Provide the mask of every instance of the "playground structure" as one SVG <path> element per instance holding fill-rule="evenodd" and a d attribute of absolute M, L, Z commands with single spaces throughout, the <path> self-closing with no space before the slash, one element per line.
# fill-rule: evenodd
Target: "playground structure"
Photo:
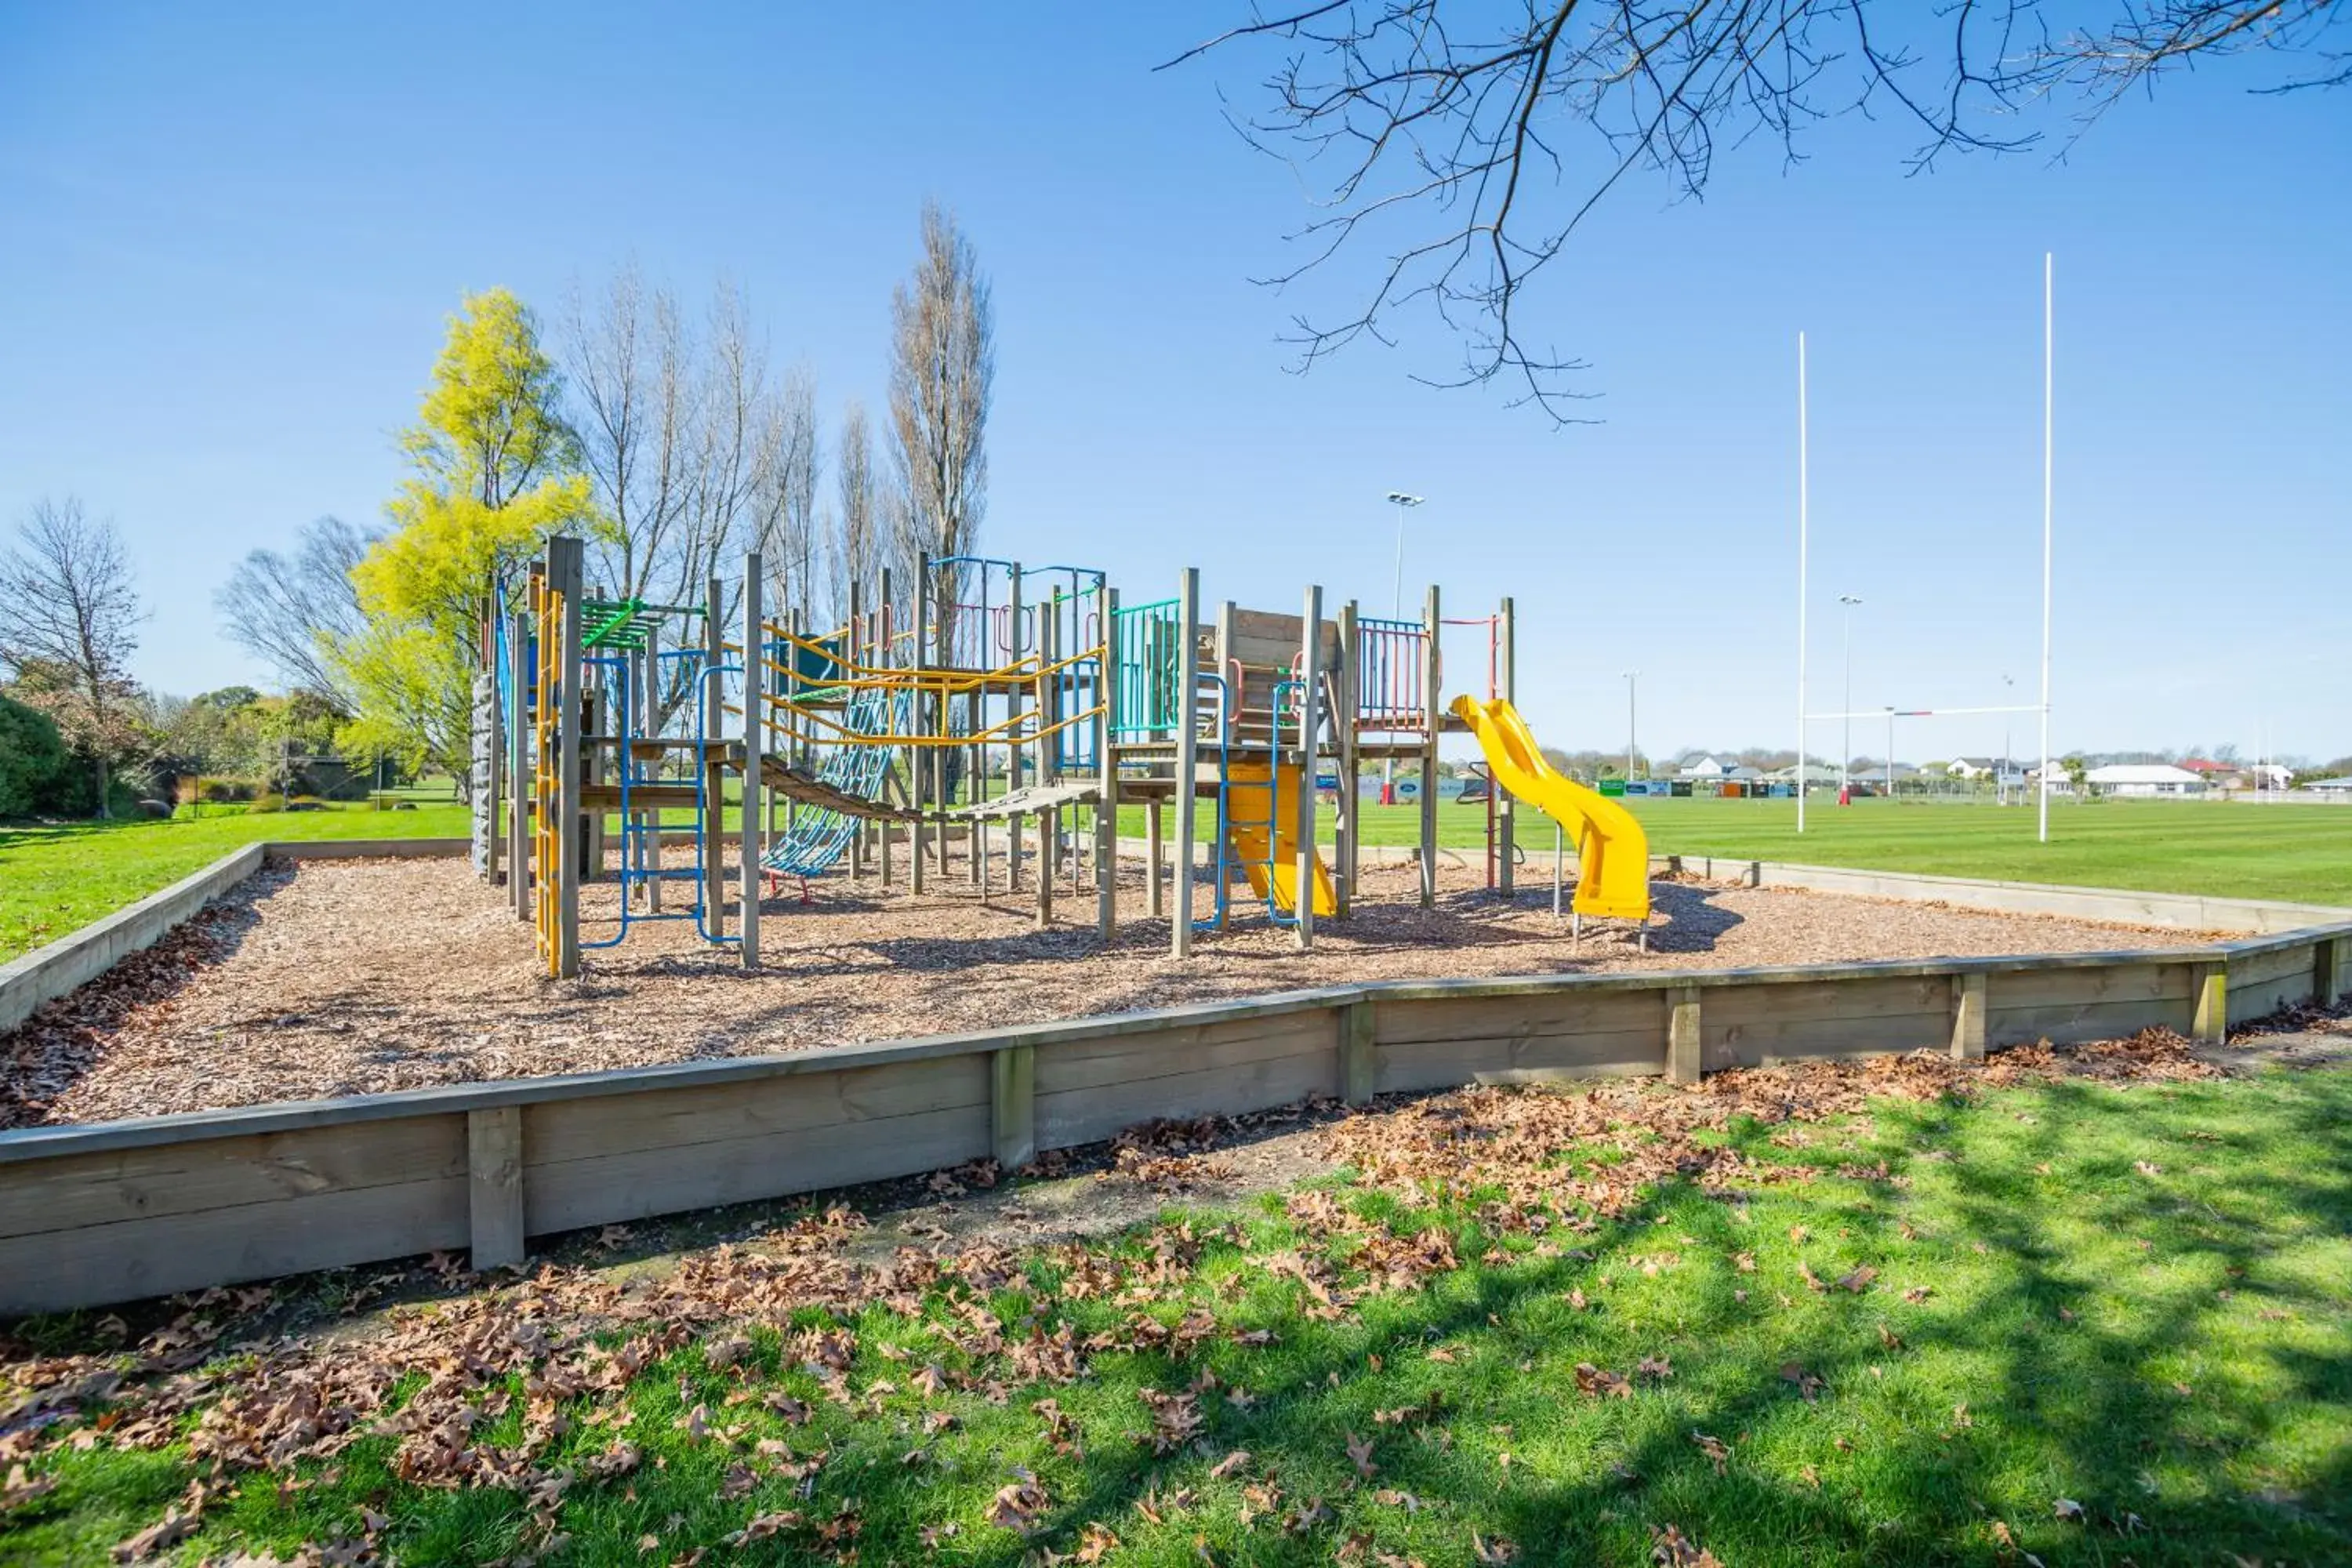
<path fill-rule="evenodd" d="M 1517 802 L 1532 805 L 1573 835 L 1580 867 L 1572 913 L 1648 922 L 1647 844 L 1630 813 L 1549 769 L 1514 704 L 1512 601 L 1486 616 L 1446 621 L 1433 586 L 1418 620 L 1364 616 L 1351 602 L 1327 618 L 1318 586 L 1293 615 L 1223 603 L 1203 616 L 1198 569 L 1186 569 L 1175 596 L 1127 606 L 1097 570 L 969 557 L 919 559 L 910 593 L 887 572 L 851 589 L 845 621 L 825 633 L 765 613 L 762 559 L 747 555 L 739 585 L 710 578 L 700 604 L 660 605 L 588 594 L 580 541 L 556 537 L 483 640 L 492 674 L 478 721 L 477 867 L 507 881 L 517 917 L 533 921 L 546 973 L 576 975 L 583 951 L 615 945 L 646 921 L 691 921 L 699 938 L 758 966 L 762 896 L 833 870 L 894 882 L 902 853 L 910 892 L 950 880 L 952 862 L 981 897 L 1027 893 L 1046 925 L 1059 887 L 1094 891 L 1098 938 L 1109 942 L 1118 922 L 1118 807 L 1143 807 L 1148 915 L 1170 920 L 1174 957 L 1251 907 L 1308 949 L 1318 920 L 1346 920 L 1364 847 L 1360 777 L 1366 763 L 1417 765 L 1419 901 L 1437 900 L 1438 742 L 1449 731 L 1474 736 L 1488 762 L 1486 886 L 1513 892 Z M 1448 626 L 1485 632 L 1486 688 L 1443 703 L 1440 640 Z M 592 880 L 615 888 L 610 931 L 583 939 L 580 889 Z M 1317 812 L 1328 794 L 1337 813 L 1330 859 L 1317 847 Z"/>

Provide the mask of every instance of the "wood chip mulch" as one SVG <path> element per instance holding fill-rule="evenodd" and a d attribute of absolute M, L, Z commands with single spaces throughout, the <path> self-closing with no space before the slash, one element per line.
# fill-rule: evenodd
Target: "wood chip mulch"
<path fill-rule="evenodd" d="M 923 897 L 828 878 L 803 904 L 795 886 L 762 901 L 762 968 L 746 973 L 730 950 L 704 946 L 688 921 L 634 927 L 623 946 L 588 952 L 580 979 L 553 983 L 540 975 L 530 928 L 457 859 L 324 861 L 260 873 L 168 938 L 0 1037 L 0 1127 L 84 1121 L 830 1046 L 1156 1007 L 1341 983 L 1410 978 L 1650 970 L 2180 945 L 2199 934 L 1978 912 L 1941 906 L 1681 881 L 1660 881 L 1646 953 L 1623 927 L 1589 928 L 1580 944 L 1550 913 L 1549 887 L 1524 888 L 1513 902 L 1485 890 L 1475 873 L 1445 867 L 1435 909 L 1419 909 L 1412 868 L 1368 868 L 1350 921 L 1323 923 L 1306 954 L 1238 888 L 1229 930 L 1202 936 L 1189 964 L 1168 957 L 1169 920 L 1147 918 L 1139 870 L 1123 879 L 1120 934 L 1107 950 L 1094 939 L 1092 891 L 1060 893 L 1053 926 L 1036 929 L 1031 893 L 979 898 L 959 866 Z M 614 889 L 593 884 L 583 892 L 583 938 L 614 934 Z"/>

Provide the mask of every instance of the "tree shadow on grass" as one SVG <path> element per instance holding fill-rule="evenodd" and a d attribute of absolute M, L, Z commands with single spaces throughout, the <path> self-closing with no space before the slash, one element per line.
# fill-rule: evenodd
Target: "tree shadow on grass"
<path fill-rule="evenodd" d="M 1884 1155 L 1883 1174 L 1837 1174 L 1849 1136 L 1821 1134 L 1797 1152 L 1752 1121 L 1729 1129 L 1732 1146 L 1806 1176 L 1707 1194 L 1674 1181 L 1585 1234 L 1556 1222 L 1535 1234 L 1483 1230 L 1484 1194 L 1434 1214 L 1380 1192 L 1347 1200 L 1402 1233 L 1442 1224 L 1465 1265 L 1504 1244 L 1513 1258 L 1366 1297 L 1336 1321 L 1301 1317 L 1307 1298 L 1274 1263 L 1276 1247 L 1314 1252 L 1317 1243 L 1212 1241 L 1181 1300 L 1070 1295 L 1066 1258 L 1033 1258 L 1023 1287 L 987 1298 L 1017 1340 L 1029 1312 L 1087 1335 L 1208 1305 L 1218 1321 L 1192 1352 L 1100 1351 L 1082 1381 L 985 1389 L 1000 1372 L 878 1305 L 854 1316 L 860 1344 L 843 1403 L 830 1399 L 782 1342 L 821 1313 L 761 1327 L 751 1377 L 685 1346 L 646 1372 L 631 1400 L 647 1452 L 698 1405 L 747 1429 L 737 1444 L 672 1447 L 626 1478 L 572 1484 L 552 1563 L 638 1563 L 721 1542 L 758 1512 L 792 1509 L 801 1519 L 733 1561 L 824 1562 L 816 1529 L 854 1501 L 863 1562 L 928 1561 L 922 1530 L 953 1523 L 939 1560 L 1004 1565 L 1080 1551 L 1097 1523 L 1128 1542 L 1108 1562 L 1326 1563 L 1348 1551 L 1469 1563 L 1475 1541 L 1508 1538 L 1527 1563 L 1649 1563 L 1655 1531 L 1673 1526 L 1735 1564 L 1986 1563 L 2024 1550 L 2053 1562 L 2336 1561 L 2352 1552 L 2345 1360 L 2278 1338 L 2261 1389 L 2173 1391 L 2173 1363 L 2186 1352 L 2230 1353 L 2210 1281 L 2128 1279 L 2106 1256 L 2074 1258 L 2075 1233 L 2159 1238 L 2161 1266 L 2243 1281 L 2313 1318 L 2341 1304 L 2322 1280 L 2263 1278 L 2282 1240 L 2352 1230 L 2352 1079 L 2326 1082 L 2257 1124 L 2297 1143 L 2289 1165 L 2243 1153 L 2186 1191 L 2163 1179 L 2194 1163 L 2200 1099 L 2059 1084 L 2039 1097 L 2032 1132 L 1999 1142 L 1985 1125 L 2013 1106 L 1880 1108 L 1863 1152 Z M 407 1493 L 390 1505 L 402 1562 L 478 1562 L 520 1545 L 525 1505 L 510 1492 Z M 2288 1496 L 2225 1468 L 2272 1408 L 2333 1410 L 2338 1439 Z M 726 1475 L 758 1436 L 828 1458 L 804 1486 L 772 1477 L 730 1499 Z M 1145 1391 L 1199 1389 L 1199 1437 L 1155 1453 Z M 1019 1476 L 1032 1470 L 1050 1500 L 1031 1539 L 985 1523 L 991 1497 Z M 818 1411 L 807 1427 L 771 1422 L 743 1389 L 786 1391 Z M 1033 1404 L 1055 1398 L 1083 1431 L 1076 1452 L 1056 1452 Z M 909 1384 L 931 1357 L 979 1385 L 926 1397 Z M 616 1434 L 603 1428 L 562 1442 L 549 1458 L 575 1468 Z M 365 1494 L 389 1447 L 373 1438 L 343 1458 Z M 1628 1399 L 1579 1388 L 1579 1362 L 1633 1379 Z M 1244 1486 L 1273 1486 L 1254 1525 L 1242 1521 Z M 2034 1167 L 2066 1163 L 2063 1211 Z M 2163 1170 L 2141 1175 L 2128 1146 L 2144 1141 Z M 1235 1333 L 1276 1328 L 1280 1343 L 1251 1349 Z M 1800 1215 L 1811 1233 L 1780 1246 L 1782 1221 Z M 961 1429 L 925 1433 L 931 1411 L 955 1414 Z M 1846 1289 L 1838 1271 L 1867 1265 L 1880 1275 Z M 1668 1373 L 1644 1377 L 1633 1362 L 1668 1356 Z M 1902 1286 L 1916 1278 L 1937 1293 L 1911 1301 Z M 2084 1506 L 2080 1521 L 2056 1516 L 2061 1497 Z M 1371 1444 L 1360 1474 L 1349 1438 Z"/>
<path fill-rule="evenodd" d="M 811 1528 L 855 1498 L 866 1562 L 920 1558 L 924 1525 L 959 1524 L 952 1560 L 1008 1565 L 1079 1551 L 1095 1523 L 1128 1542 L 1123 1562 L 1328 1563 L 1344 1548 L 1465 1563 L 1478 1541 L 1507 1538 L 1528 1562 L 1649 1562 L 1655 1532 L 1675 1527 L 1734 1563 L 1986 1562 L 2015 1547 L 2060 1560 L 2210 1563 L 2223 1549 L 2269 1560 L 2330 1561 L 2352 1545 L 2334 1456 L 2296 1498 L 2265 1498 L 2223 1479 L 2199 1491 L 2142 1483 L 2147 1466 L 2179 1452 L 2217 1472 L 2247 1411 L 2173 1393 L 2168 1359 L 2211 1340 L 2210 1292 L 2137 1292 L 2130 1313 L 2104 1313 L 2015 1186 L 1969 1156 L 1960 1111 L 1930 1106 L 1908 1131 L 1914 1153 L 1962 1146 L 1959 1160 L 1930 1162 L 1948 1188 L 1932 1205 L 1955 1257 L 1980 1241 L 1994 1262 L 1963 1299 L 1900 1302 L 1895 1260 L 1938 1239 L 1904 1240 L 1905 1188 L 1923 1163 L 1893 1156 L 1886 1184 L 1822 1175 L 1821 1274 L 1853 1260 L 1880 1259 L 1888 1277 L 1862 1292 L 1798 1284 L 1786 1257 L 1745 1275 L 1723 1261 L 1759 1244 L 1747 1205 L 1769 1204 L 1772 1188 L 1706 1197 L 1674 1183 L 1580 1240 L 1589 1250 L 1436 1276 L 1425 1289 L 1372 1294 L 1339 1322 L 1300 1321 L 1297 1289 L 1266 1268 L 1263 1253 L 1213 1249 L 1204 1268 L 1223 1281 L 1191 1297 L 1215 1303 L 1220 1331 L 1194 1353 L 1099 1354 L 1084 1383 L 1015 1386 L 1002 1407 L 974 1394 L 881 1396 L 884 1420 L 806 1434 L 835 1455 L 806 1497 L 772 1486 L 730 1506 L 713 1503 L 725 1457 L 696 1455 L 635 1482 L 628 1520 L 681 1517 L 677 1541 L 710 1542 L 760 1509 L 797 1508 L 806 1522 L 771 1560 L 814 1561 Z M 2248 1168 L 2214 1197 L 2339 1234 L 2352 1213 L 2342 1181 Z M 734 1385 L 688 1351 L 672 1359 L 638 1408 L 641 1422 L 666 1423 L 696 1401 L 719 1408 Z M 1171 1453 L 1154 1452 L 1144 1390 L 1199 1389 L 1206 1430 Z M 2330 1357 L 2274 1355 L 2280 1398 L 2347 1405 L 2346 1369 Z M 1033 1470 L 1051 1500 L 1029 1540 L 981 1522 L 992 1491 L 1017 1478 Z M 1119 1323 L 1133 1308 L 1057 1298 L 1058 1266 L 1045 1265 L 1028 1305 L 1086 1333 Z M 903 1322 L 876 1309 L 858 1320 L 867 1352 L 892 1337 L 911 1345 L 905 1363 L 863 1355 L 851 1384 L 904 1376 L 928 1352 Z M 2158 1191 L 2102 1188 L 2091 1221 L 2117 1233 L 2172 1218 Z M 1633 1282 L 1664 1245 L 1704 1276 L 1664 1308 Z M 1028 1405 L 1052 1396 L 1085 1428 L 1079 1453 L 1055 1453 Z M 2084 1090 L 2057 1094 L 2043 1139 L 2116 1111 Z M 2221 1269 L 2259 1267 L 2262 1238 L 2246 1233 L 2198 1245 Z M 1637 1380 L 1625 1401 L 1579 1391 L 1580 1360 Z M 937 1406 L 959 1411 L 971 1436 L 925 1441 L 911 1423 Z M 2334 1160 L 2352 1153 L 2330 1111 L 2300 1116 Z M 1495 1239 L 1459 1214 L 1446 1222 L 1465 1261 Z M 1646 1345 L 1680 1363 L 1664 1379 L 1642 1379 L 1630 1362 Z M 1280 1347 L 1241 1349 L 1232 1331 L 1280 1325 Z M 1447 1402 L 1432 1420 L 1383 1420 L 1435 1393 Z M 1261 1485 L 1262 1518 L 1244 1525 L 1236 1493 Z M 608 1489 L 580 1517 L 622 1523 Z M 1370 1439 L 1370 1476 L 1350 1461 L 1349 1439 Z M 2079 1521 L 2057 1516 L 2061 1496 L 2084 1507 Z M 1560 1299 L 1570 1288 L 1590 1293 L 1582 1312 Z M 1235 1449 L 1250 1456 L 1223 1477 L 1215 1469 Z M 1911 1380 L 1910 1361 L 1941 1369 Z M 1734 1140 L 1769 1147 L 1760 1129 Z"/>

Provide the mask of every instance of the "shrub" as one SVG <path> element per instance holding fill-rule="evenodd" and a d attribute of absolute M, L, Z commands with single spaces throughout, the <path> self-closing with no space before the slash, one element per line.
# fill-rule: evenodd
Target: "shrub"
<path fill-rule="evenodd" d="M 82 791 L 81 773 L 52 720 L 36 709 L 0 695 L 0 818 L 73 810 Z"/>
<path fill-rule="evenodd" d="M 273 791 L 257 794 L 245 808 L 247 814 L 258 814 L 278 813 L 285 811 L 287 802 L 283 795 Z"/>

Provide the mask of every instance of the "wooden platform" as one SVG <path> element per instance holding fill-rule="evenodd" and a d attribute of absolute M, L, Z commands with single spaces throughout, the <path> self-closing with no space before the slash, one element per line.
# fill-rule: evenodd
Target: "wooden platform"
<path fill-rule="evenodd" d="M 1066 806 L 1096 805 L 1100 799 L 1099 784 L 1087 784 L 1027 787 L 971 805 L 952 809 L 940 815 L 951 820 L 995 820 Z"/>
<path fill-rule="evenodd" d="M 634 784 L 627 790 L 626 804 L 630 810 L 697 806 L 701 794 L 694 784 L 669 783 Z M 583 810 L 617 810 L 625 804 L 620 784 L 609 783 L 586 783 L 578 786 L 578 800 Z"/>
<path fill-rule="evenodd" d="M 716 760 L 740 766 L 741 744 L 739 740 L 728 739 L 708 740 L 692 737 L 625 737 L 609 734 L 585 734 L 581 737 L 582 746 L 617 750 L 625 745 L 632 755 L 650 760 L 669 752 L 684 751 L 708 756 L 716 753 Z"/>
<path fill-rule="evenodd" d="M 762 756 L 761 778 L 767 787 L 802 804 L 835 810 L 849 816 L 879 820 L 913 820 L 917 813 L 882 801 L 845 792 L 772 756 Z"/>

